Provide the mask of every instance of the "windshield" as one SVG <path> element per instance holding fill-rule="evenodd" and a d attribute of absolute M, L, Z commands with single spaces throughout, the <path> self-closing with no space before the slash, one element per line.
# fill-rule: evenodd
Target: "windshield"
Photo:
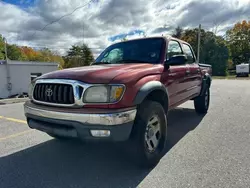
<path fill-rule="evenodd" d="M 164 40 L 163 38 L 152 38 L 148 39 L 143 39 L 127 41 L 115 44 L 114 44 L 110 46 L 102 52 L 96 60 L 95 63 L 113 64 L 124 63 L 150 63 L 154 64 L 159 63 L 161 55 L 161 51 Z"/>

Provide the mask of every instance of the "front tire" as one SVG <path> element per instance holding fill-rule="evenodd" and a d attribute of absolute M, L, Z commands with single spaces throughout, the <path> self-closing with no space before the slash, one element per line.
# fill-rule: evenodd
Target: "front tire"
<path fill-rule="evenodd" d="M 209 108 L 210 100 L 210 89 L 207 85 L 206 88 L 206 89 L 203 95 L 200 96 L 195 99 L 194 102 L 195 109 L 198 114 L 206 114 Z"/>
<path fill-rule="evenodd" d="M 139 165 L 143 167 L 152 168 L 158 163 L 161 158 L 164 151 L 165 146 L 167 137 L 167 120 L 165 112 L 161 104 L 157 102 L 153 101 L 144 101 L 138 108 L 137 114 L 133 128 L 130 140 L 129 146 L 131 150 L 130 151 L 134 161 Z"/>

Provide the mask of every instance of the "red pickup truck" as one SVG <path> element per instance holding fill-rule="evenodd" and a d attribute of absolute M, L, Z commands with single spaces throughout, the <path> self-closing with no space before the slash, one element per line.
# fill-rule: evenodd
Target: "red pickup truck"
<path fill-rule="evenodd" d="M 120 42 L 109 46 L 104 50 L 90 66 L 80 67 L 61 70 L 42 75 L 33 81 L 30 85 L 30 89 L 29 94 L 30 100 L 24 104 L 24 109 L 29 127 L 35 129 L 43 131 L 52 136 L 59 139 L 68 138 L 80 138 L 84 140 L 119 141 L 125 141 L 131 155 L 140 164 L 148 166 L 155 166 L 161 158 L 166 143 L 167 135 L 167 116 L 169 110 L 189 100 L 193 100 L 195 109 L 197 113 L 206 113 L 209 107 L 211 78 L 211 65 L 199 64 L 190 45 L 183 41 L 170 37 L 162 37 L 148 37 Z"/>

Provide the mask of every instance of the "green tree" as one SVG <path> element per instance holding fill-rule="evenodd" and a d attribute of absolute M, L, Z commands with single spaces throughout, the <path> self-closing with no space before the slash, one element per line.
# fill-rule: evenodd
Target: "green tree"
<path fill-rule="evenodd" d="M 4 45 L 4 40 L 1 34 L 0 37 L 0 60 L 6 59 L 5 58 L 5 57 L 4 50 L 5 52 Z"/>
<path fill-rule="evenodd" d="M 51 57 L 53 57 L 53 53 L 48 48 L 44 48 L 38 52 L 40 52 L 39 56 L 41 57 L 39 57 L 40 61 L 46 62 L 50 62 L 53 58 Z"/>
<path fill-rule="evenodd" d="M 171 35 L 174 37 L 180 39 L 181 38 L 183 33 L 183 29 L 179 26 L 176 28 L 175 29 L 175 30 L 173 34 Z"/>
<path fill-rule="evenodd" d="M 216 36 L 211 32 L 207 32 L 205 36 L 205 38 L 204 42 L 201 47 L 202 50 L 200 58 L 205 63 L 212 65 L 213 71 L 213 75 L 224 76 L 227 74 L 228 65 L 229 53 L 226 43 L 226 41 L 221 37 Z"/>
<path fill-rule="evenodd" d="M 25 58 L 25 57 L 21 50 L 18 46 L 14 45 L 7 44 L 7 51 L 8 59 L 13 60 L 24 60 Z M 5 50 L 5 43 L 4 39 L 2 35 L 0 35 L 0 60 L 5 59 L 6 59 Z"/>
<path fill-rule="evenodd" d="M 121 39 L 122 43 L 124 41 L 127 41 L 127 38 L 125 37 Z"/>
<path fill-rule="evenodd" d="M 21 48 L 19 48 L 15 45 L 9 45 L 8 43 L 7 47 L 7 51 L 8 59 L 13 60 L 22 60 L 22 53 L 20 49 Z"/>
<path fill-rule="evenodd" d="M 250 21 L 243 20 L 242 22 L 238 22 L 238 23 L 234 25 L 234 27 L 226 32 L 226 36 L 229 48 L 230 48 L 230 54 L 233 62 L 234 68 L 237 64 L 244 63 L 248 63 L 250 59 Z"/>
<path fill-rule="evenodd" d="M 227 74 L 227 67 L 229 55 L 229 51 L 227 47 L 226 42 L 222 37 L 217 36 L 212 32 L 206 31 L 202 29 L 201 31 L 201 35 L 200 58 L 200 62 L 212 65 L 213 71 L 213 75 L 219 75 L 223 76 Z M 198 29 L 196 28 L 194 29 L 189 29 L 184 31 L 182 36 L 181 39 L 191 44 L 192 47 L 197 57 L 198 39 Z"/>
<path fill-rule="evenodd" d="M 63 57 L 64 61 L 63 69 L 64 68 L 77 67 L 82 66 L 86 66 L 91 64 L 94 60 L 93 54 L 92 53 L 90 49 L 86 44 L 82 44 L 81 46 L 74 45 L 70 48 L 65 57 Z"/>

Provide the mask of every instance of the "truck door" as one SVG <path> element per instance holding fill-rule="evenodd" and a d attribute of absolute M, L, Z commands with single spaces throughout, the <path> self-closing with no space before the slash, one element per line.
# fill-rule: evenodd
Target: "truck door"
<path fill-rule="evenodd" d="M 186 72 L 188 72 L 188 68 L 186 64 L 182 65 L 171 65 L 168 69 L 163 72 L 162 79 L 162 83 L 167 87 L 169 96 L 169 105 L 170 107 L 174 107 L 176 106 L 184 100 L 185 100 L 186 96 L 187 84 L 185 83 L 189 80 L 186 79 Z M 171 56 L 176 55 L 183 54 L 183 52 L 181 46 L 179 42 L 175 40 L 172 40 L 168 42 L 167 54 L 166 55 L 166 60 L 168 60 Z"/>
<path fill-rule="evenodd" d="M 187 55 L 188 59 L 187 65 L 189 70 L 186 76 L 187 76 L 188 79 L 186 83 L 187 83 L 188 90 L 187 91 L 187 96 L 190 97 L 195 96 L 200 93 L 201 88 L 202 78 L 199 65 L 197 61 L 196 60 L 194 53 L 190 45 L 186 43 L 182 43 L 182 47 L 185 54 Z"/>

